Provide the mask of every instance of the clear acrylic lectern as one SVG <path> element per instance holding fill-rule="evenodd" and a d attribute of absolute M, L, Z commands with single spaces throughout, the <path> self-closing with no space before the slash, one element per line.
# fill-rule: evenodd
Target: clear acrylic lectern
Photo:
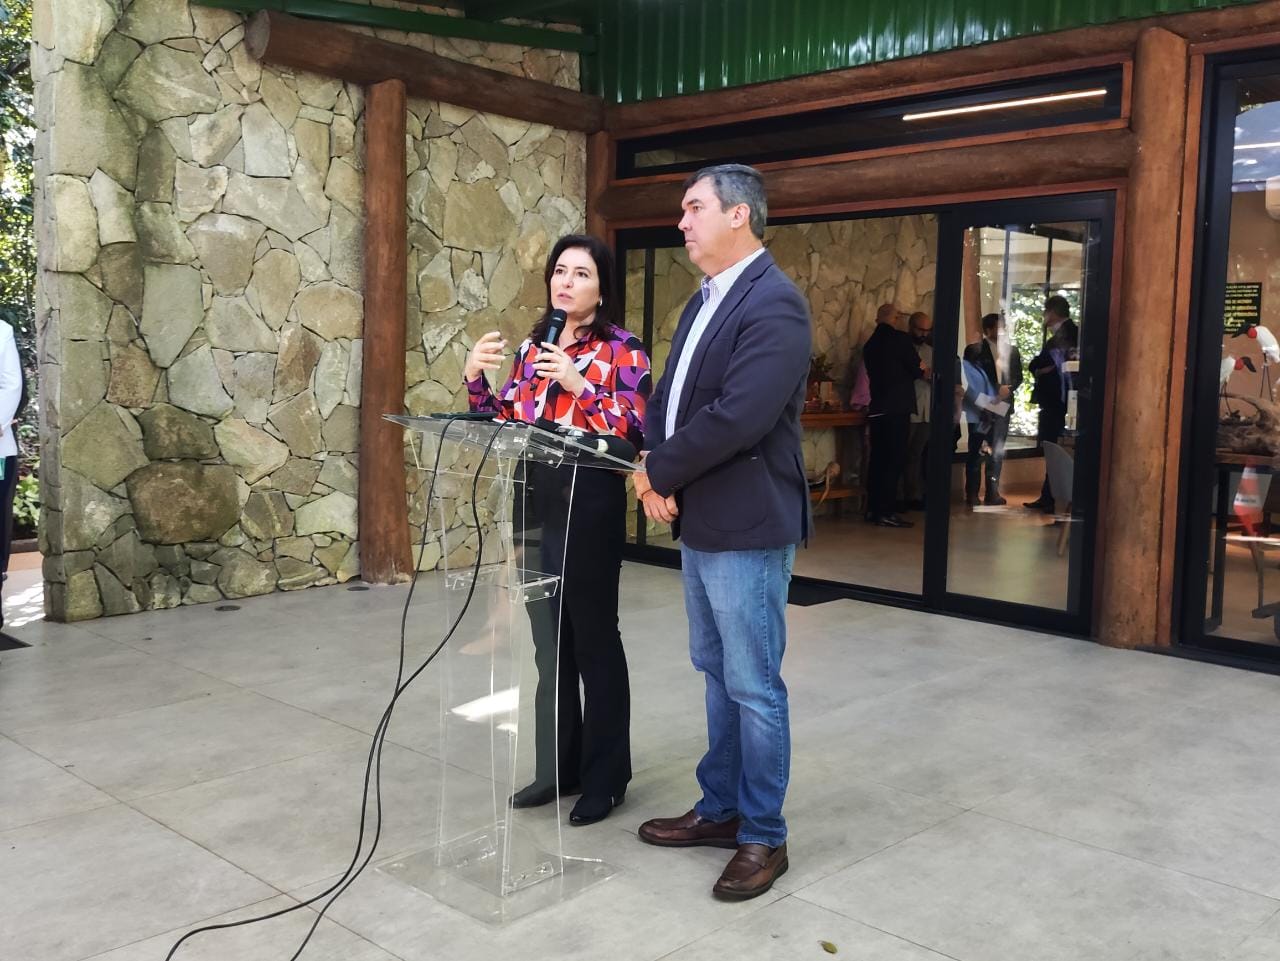
<path fill-rule="evenodd" d="M 410 610 L 409 634 L 413 652 L 426 654 L 452 632 L 430 670 L 437 674 L 440 703 L 438 730 L 417 732 L 423 750 L 439 759 L 438 831 L 435 846 L 384 864 L 380 870 L 474 917 L 499 924 L 560 901 L 616 873 L 601 860 L 566 854 L 559 805 L 513 811 L 510 796 L 540 775 L 555 778 L 555 691 L 558 686 L 558 632 L 561 585 L 575 482 L 579 469 L 634 470 L 634 464 L 591 449 L 591 435 L 564 435 L 522 423 L 388 415 L 388 419 L 406 427 L 423 488 L 428 534 L 414 549 L 419 569 L 432 570 L 417 586 L 427 595 Z M 540 667 L 550 691 L 550 710 L 534 711 Z"/>

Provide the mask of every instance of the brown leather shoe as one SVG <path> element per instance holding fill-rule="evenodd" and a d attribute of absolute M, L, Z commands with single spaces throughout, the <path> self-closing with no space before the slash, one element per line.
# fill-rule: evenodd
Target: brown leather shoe
<path fill-rule="evenodd" d="M 657 818 L 644 822 L 638 830 L 639 837 L 645 842 L 660 846 L 684 847 L 689 846 L 710 846 L 735 849 L 738 845 L 736 840 L 740 819 L 736 818 L 723 822 L 716 822 L 704 819 L 691 810 L 684 815 L 674 818 Z"/>
<path fill-rule="evenodd" d="M 788 870 L 789 865 L 785 843 L 773 849 L 761 844 L 750 843 L 738 846 L 736 854 L 729 862 L 713 889 L 715 895 L 724 899 L 745 900 L 763 894 L 771 888 L 775 880 Z"/>

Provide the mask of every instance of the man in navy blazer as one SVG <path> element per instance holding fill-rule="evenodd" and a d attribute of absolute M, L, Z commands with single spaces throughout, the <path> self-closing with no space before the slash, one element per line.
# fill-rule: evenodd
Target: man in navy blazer
<path fill-rule="evenodd" d="M 696 769 L 702 797 L 685 816 L 649 820 L 638 830 L 643 841 L 664 846 L 709 845 L 737 849 L 712 891 L 720 897 L 741 899 L 761 895 L 788 866 L 782 806 L 789 777 L 790 743 L 787 692 L 779 672 L 785 645 L 785 605 L 796 545 L 809 535 L 809 505 L 799 423 L 810 356 L 811 332 L 807 302 L 762 246 L 767 207 L 761 174 L 744 165 L 721 165 L 697 171 L 687 182 L 680 225 L 691 260 L 705 272 L 702 288 L 683 312 L 666 367 L 647 407 L 645 471 L 636 475 L 637 492 L 650 519 L 670 523 L 680 541 L 692 664 L 705 676 L 709 750 Z"/>

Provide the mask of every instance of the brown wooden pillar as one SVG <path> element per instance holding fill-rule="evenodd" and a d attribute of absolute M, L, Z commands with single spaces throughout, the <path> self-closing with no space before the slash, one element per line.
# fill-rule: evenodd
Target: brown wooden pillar
<path fill-rule="evenodd" d="M 962 325 L 965 338 L 963 344 L 977 343 L 981 338 L 981 322 L 982 310 L 981 298 L 979 228 L 966 230 L 963 249 L 962 272 Z"/>
<path fill-rule="evenodd" d="M 611 137 L 605 132 L 586 134 L 586 231 L 602 239 L 606 239 L 607 225 L 606 219 L 601 209 L 600 200 L 613 174 L 614 155 Z M 619 265 L 619 269 L 625 273 L 625 265 Z"/>
<path fill-rule="evenodd" d="M 366 130 L 364 268 L 365 277 L 363 367 L 361 398 L 361 444 L 359 458 L 359 520 L 361 571 L 364 581 L 386 584 L 407 580 L 412 573 L 403 448 L 403 428 L 382 419 L 384 414 L 404 412 L 407 290 L 407 204 L 405 166 L 406 88 L 402 81 L 392 80 L 369 85 L 364 109 Z"/>
<path fill-rule="evenodd" d="M 1167 498 L 1166 476 L 1179 467 L 1169 459 L 1166 443 L 1171 391 L 1182 383 L 1172 370 L 1175 338 L 1187 335 L 1175 325 L 1180 215 L 1194 216 L 1194 211 L 1181 211 L 1187 115 L 1189 49 L 1186 40 L 1161 28 L 1149 28 L 1140 35 L 1135 57 L 1131 123 L 1137 144 L 1126 193 L 1119 316 L 1111 326 L 1108 363 L 1116 366 L 1109 446 L 1109 467 L 1103 478 L 1100 591 L 1096 635 L 1111 646 L 1128 647 L 1158 643 L 1158 596 L 1165 512 L 1177 509 Z"/>

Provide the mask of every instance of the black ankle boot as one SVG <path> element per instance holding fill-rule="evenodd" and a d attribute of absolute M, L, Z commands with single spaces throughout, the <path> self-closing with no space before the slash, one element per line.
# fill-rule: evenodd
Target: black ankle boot
<path fill-rule="evenodd" d="M 512 808 L 521 809 L 543 806 L 556 800 L 557 794 L 555 783 L 544 783 L 536 781 L 514 793 L 510 799 Z M 578 793 L 579 789 L 576 784 L 570 785 L 562 782 L 560 786 L 560 794 L 566 796 Z"/>
<path fill-rule="evenodd" d="M 571 825 L 582 826 L 600 821 L 607 817 L 613 808 L 621 805 L 625 798 L 625 792 L 617 795 L 598 795 L 584 794 L 575 805 L 570 814 L 569 819 Z"/>

